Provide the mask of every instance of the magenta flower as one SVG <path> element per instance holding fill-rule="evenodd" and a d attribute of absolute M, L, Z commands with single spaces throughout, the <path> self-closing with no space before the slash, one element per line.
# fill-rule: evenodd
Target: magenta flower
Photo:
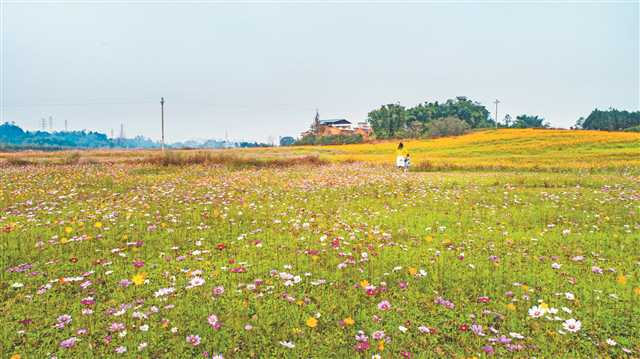
<path fill-rule="evenodd" d="M 356 344 L 355 349 L 356 351 L 361 352 L 367 351 L 369 349 L 370 345 L 368 341 L 361 341 Z"/>
<path fill-rule="evenodd" d="M 79 302 L 82 304 L 86 306 L 90 306 L 95 304 L 95 301 L 93 297 L 85 297 Z"/>
<path fill-rule="evenodd" d="M 389 310 L 391 308 L 391 304 L 386 300 L 382 300 L 378 305 L 378 309 L 385 311 Z"/>

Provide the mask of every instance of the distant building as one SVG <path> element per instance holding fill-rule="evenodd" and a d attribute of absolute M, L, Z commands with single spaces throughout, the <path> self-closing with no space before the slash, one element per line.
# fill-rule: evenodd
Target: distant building
<path fill-rule="evenodd" d="M 302 137 L 313 135 L 318 136 L 343 135 L 361 135 L 365 141 L 371 136 L 372 132 L 370 125 L 366 122 L 359 122 L 355 127 L 351 122 L 346 119 L 332 119 L 320 120 L 318 112 L 316 110 L 316 114 L 310 130 L 306 131 L 301 134 Z"/>
<path fill-rule="evenodd" d="M 326 120 L 320 120 L 319 122 L 320 126 L 327 126 L 342 129 L 351 129 L 353 124 L 349 121 L 345 119 L 328 119 Z"/>

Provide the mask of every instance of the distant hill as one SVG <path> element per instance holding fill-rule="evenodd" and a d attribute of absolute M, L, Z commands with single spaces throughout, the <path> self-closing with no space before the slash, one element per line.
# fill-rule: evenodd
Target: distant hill
<path fill-rule="evenodd" d="M 111 148 L 142 148 L 151 149 L 160 147 L 160 142 L 141 136 L 137 136 L 133 138 L 108 138 L 105 134 L 92 131 L 26 131 L 12 123 L 6 122 L 0 125 L 0 150 L 52 150 L 73 149 L 77 148 L 86 149 Z M 242 147 L 266 147 L 266 144 L 254 142 L 230 142 L 219 140 L 204 140 L 200 141 L 189 141 L 167 144 L 167 147 L 176 148 L 219 148 Z"/>

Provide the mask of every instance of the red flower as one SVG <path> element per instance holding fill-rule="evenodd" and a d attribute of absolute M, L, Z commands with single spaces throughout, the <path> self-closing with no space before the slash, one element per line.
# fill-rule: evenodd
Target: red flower
<path fill-rule="evenodd" d="M 222 250 L 225 249 L 226 245 L 223 243 L 218 243 L 216 246 L 216 247 L 218 250 Z"/>
<path fill-rule="evenodd" d="M 468 331 L 469 327 L 467 324 L 463 324 L 459 326 L 459 330 L 463 332 L 464 332 Z"/>

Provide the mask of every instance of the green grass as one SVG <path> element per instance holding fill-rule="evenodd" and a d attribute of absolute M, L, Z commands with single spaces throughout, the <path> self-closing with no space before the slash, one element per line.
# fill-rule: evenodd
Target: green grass
<path fill-rule="evenodd" d="M 640 183 L 630 173 L 466 172 L 426 172 L 398 173 L 388 166 L 343 164 L 272 167 L 203 165 L 175 166 L 131 163 L 9 167 L 0 171 L 0 226 L 2 270 L 0 355 L 5 358 L 17 353 L 25 357 L 116 357 L 116 347 L 127 347 L 126 357 L 187 357 L 221 353 L 226 357 L 370 357 L 377 353 L 389 359 L 410 351 L 413 357 L 485 357 L 484 346 L 491 346 L 498 357 L 614 357 L 624 355 L 623 348 L 640 354 L 640 242 Z M 526 312 L 541 301 L 558 310 L 561 321 L 530 318 Z M 575 333 L 559 334 L 564 319 L 580 319 L 583 328 Z M 355 348 L 358 329 L 368 335 L 370 348 L 360 353 Z M 525 337 L 506 344 L 489 342 L 513 331 Z M 146 272 L 146 283 L 122 287 L 120 282 Z M 203 286 L 185 289 L 195 270 L 205 281 Z M 362 280 L 385 290 L 369 297 L 361 286 Z M 287 287 L 279 272 L 300 276 L 300 282 Z M 57 317 L 69 313 L 73 321 L 61 329 L 55 328 Z M 376 330 L 385 330 L 384 351 L 371 336 Z M 114 321 L 126 325 L 126 336 L 108 330 Z M 461 330 L 460 326 L 482 325 L 484 336 Z M 72 349 L 60 348 L 60 342 L 73 336 L 80 339 Z M 210 313 L 218 316 L 222 327 L 216 331 L 206 321 Z M 192 333 L 201 337 L 201 345 L 191 346 L 184 338 Z M 452 310 L 434 302 L 439 296 L 456 304 Z M 174 287 L 172 295 L 155 297 L 155 290 Z M 22 273 L 8 270 L 25 262 L 32 266 Z M 304 322 L 319 314 L 318 326 L 310 329 Z M 213 297 L 212 288 L 224 285 L 224 295 Z M 392 303 L 389 311 L 377 309 L 383 299 Z M 422 325 L 438 330 L 424 335 L 418 328 Z M 59 279 L 85 276 L 80 280 L 63 284 Z M 95 298 L 92 307 L 80 303 L 85 297 Z M 278 342 L 291 341 L 296 347 L 289 350 Z M 604 274 L 592 274 L 592 266 L 602 267 Z M 37 289 L 48 283 L 52 287 L 40 295 Z M 354 325 L 339 324 L 350 316 Z M 606 344 L 607 338 L 617 341 L 616 347 Z M 133 261 L 144 261 L 144 267 L 136 268 Z M 481 296 L 489 297 L 489 303 L 478 302 Z M 94 310 L 90 316 L 81 314 L 87 308 Z M 141 342 L 149 346 L 138 352 Z M 232 273 L 241 266 L 246 272 Z"/>

